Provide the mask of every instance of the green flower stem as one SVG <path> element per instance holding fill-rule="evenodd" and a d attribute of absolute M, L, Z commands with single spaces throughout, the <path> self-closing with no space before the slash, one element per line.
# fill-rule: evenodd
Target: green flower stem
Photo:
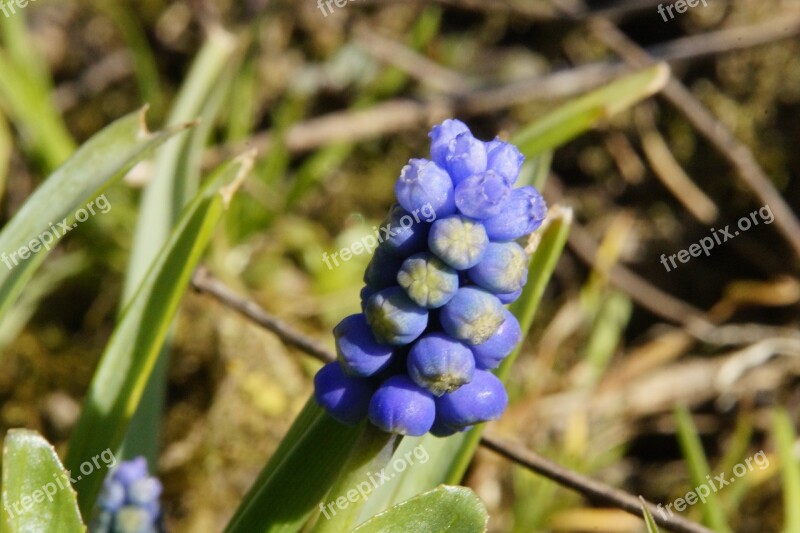
<path fill-rule="evenodd" d="M 321 504 L 320 511 L 313 533 L 338 533 L 351 530 L 356 524 L 360 511 L 374 487 L 371 481 L 390 461 L 402 438 L 396 435 L 384 432 L 368 423 L 356 443 L 341 474 L 326 498 Z M 368 490 L 365 485 L 370 485 Z"/>

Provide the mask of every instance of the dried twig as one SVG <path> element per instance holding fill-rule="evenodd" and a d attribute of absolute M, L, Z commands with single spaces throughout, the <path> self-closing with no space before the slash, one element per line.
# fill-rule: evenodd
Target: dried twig
<path fill-rule="evenodd" d="M 610 505 L 642 518 L 642 503 L 636 496 L 593 479 L 563 467 L 521 446 L 499 438 L 485 432 L 481 439 L 482 445 L 506 458 L 554 481 L 561 485 L 574 490 L 580 493 L 590 500 Z M 660 512 L 654 504 L 647 502 L 647 506 L 658 524 L 674 531 L 693 533 L 712 533 L 707 528 L 678 516 L 664 518 L 665 511 Z"/>
<path fill-rule="evenodd" d="M 328 350 L 324 346 L 270 314 L 253 301 L 239 296 L 222 282 L 215 278 L 204 268 L 200 267 L 196 270 L 192 280 L 192 285 L 195 290 L 211 295 L 223 304 L 235 310 L 258 325 L 276 334 L 285 344 L 297 348 L 326 363 L 335 360 L 335 355 Z"/>

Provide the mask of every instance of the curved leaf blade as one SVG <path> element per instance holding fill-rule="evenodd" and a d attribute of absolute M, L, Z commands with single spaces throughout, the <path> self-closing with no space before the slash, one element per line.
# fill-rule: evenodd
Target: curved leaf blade
<path fill-rule="evenodd" d="M 116 450 L 120 446 L 130 419 L 137 406 L 158 354 L 194 269 L 199 261 L 232 194 L 252 167 L 253 158 L 251 154 L 228 163 L 219 168 L 184 211 L 175 228 L 129 303 L 123 311 L 101 359 L 84 401 L 82 412 L 70 443 L 66 464 L 73 469 L 88 457 L 92 457 L 106 448 Z M 90 512 L 103 480 L 94 476 L 79 482 L 79 505 L 85 516 Z"/>
<path fill-rule="evenodd" d="M 442 485 L 436 488 L 400 503 L 370 519 L 354 529 L 352 533 L 404 533 L 408 531 L 421 531 L 463 533 L 480 533 L 486 531 L 489 517 L 483 503 L 470 488 Z"/>
<path fill-rule="evenodd" d="M 30 277 L 63 235 L 63 229 L 56 228 L 58 234 L 52 233 L 51 226 L 70 219 L 75 211 L 97 196 L 107 187 L 121 177 L 150 151 L 188 126 L 184 125 L 153 133 L 147 131 L 144 120 L 145 108 L 116 121 L 91 138 L 38 188 L 0 233 L 0 256 L 4 263 L 0 268 L 0 319 L 7 312 Z M 46 231 L 54 238 L 46 249 L 42 249 L 27 259 L 20 259 L 15 266 L 9 256 L 35 241 L 42 243 L 41 237 Z"/>

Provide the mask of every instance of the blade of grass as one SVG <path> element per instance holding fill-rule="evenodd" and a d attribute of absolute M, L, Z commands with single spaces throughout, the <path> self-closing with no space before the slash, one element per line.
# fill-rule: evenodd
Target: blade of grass
<path fill-rule="evenodd" d="M 131 114 L 113 123 L 87 141 L 67 162 L 53 173 L 33 194 L 0 233 L 0 254 L 13 254 L 35 240 L 41 242 L 40 236 L 47 232 L 53 235 L 50 224 L 57 224 L 64 219 L 71 221 L 74 211 L 101 193 L 107 187 L 123 176 L 132 166 L 171 136 L 187 127 L 183 125 L 153 133 L 147 132 L 144 121 L 144 110 Z M 48 255 L 49 250 L 41 250 L 27 260 L 23 260 L 12 269 L 0 268 L 0 320 L 8 310 L 36 268 Z M 64 234 L 58 233 L 49 246 L 54 246 Z"/>
<path fill-rule="evenodd" d="M 689 412 L 685 407 L 677 406 L 674 411 L 680 445 L 688 466 L 692 482 L 697 488 L 707 482 L 706 476 L 711 472 L 698 434 Z M 705 524 L 715 531 L 722 533 L 731 531 L 726 521 L 724 511 L 715 492 L 713 492 L 705 498 L 707 499 L 702 509 Z"/>
<path fill-rule="evenodd" d="M 606 119 L 628 108 L 660 91 L 669 79 L 669 67 L 662 63 L 642 70 L 610 83 L 603 87 L 571 101 L 533 123 L 516 134 L 512 140 L 527 157 L 532 157 L 544 151 L 553 149 L 565 143 L 591 128 L 602 119 Z"/>
<path fill-rule="evenodd" d="M 73 471 L 84 461 L 107 448 L 116 450 L 121 443 L 129 421 L 138 404 L 161 346 L 194 270 L 230 198 L 253 165 L 253 154 L 247 154 L 216 169 L 206 184 L 186 208 L 160 253 L 154 261 L 136 292 L 122 313 L 107 345 L 84 400 L 82 412 L 69 444 L 66 463 Z M 103 481 L 98 475 L 79 481 L 79 505 L 84 516 L 88 516 Z"/>
<path fill-rule="evenodd" d="M 642 508 L 643 516 L 648 533 L 659 533 L 659 529 L 652 515 L 649 510 L 643 497 L 639 495 L 639 498 L 642 504 Z"/>
<path fill-rule="evenodd" d="M 773 434 L 781 464 L 781 470 L 783 494 L 784 519 L 783 532 L 794 533 L 800 531 L 800 487 L 800 465 L 795 454 L 797 439 L 790 416 L 785 409 L 779 408 L 773 412 Z"/>

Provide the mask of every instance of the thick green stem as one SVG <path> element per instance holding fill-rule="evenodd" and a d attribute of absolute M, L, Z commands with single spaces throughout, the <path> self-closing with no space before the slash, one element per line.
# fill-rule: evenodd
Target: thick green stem
<path fill-rule="evenodd" d="M 320 504 L 320 512 L 313 533 L 338 533 L 351 530 L 355 526 L 361 509 L 375 486 L 373 481 L 391 459 L 402 438 L 396 435 L 386 433 L 368 424 L 356 443 L 341 474 L 329 493 L 326 500 Z"/>

